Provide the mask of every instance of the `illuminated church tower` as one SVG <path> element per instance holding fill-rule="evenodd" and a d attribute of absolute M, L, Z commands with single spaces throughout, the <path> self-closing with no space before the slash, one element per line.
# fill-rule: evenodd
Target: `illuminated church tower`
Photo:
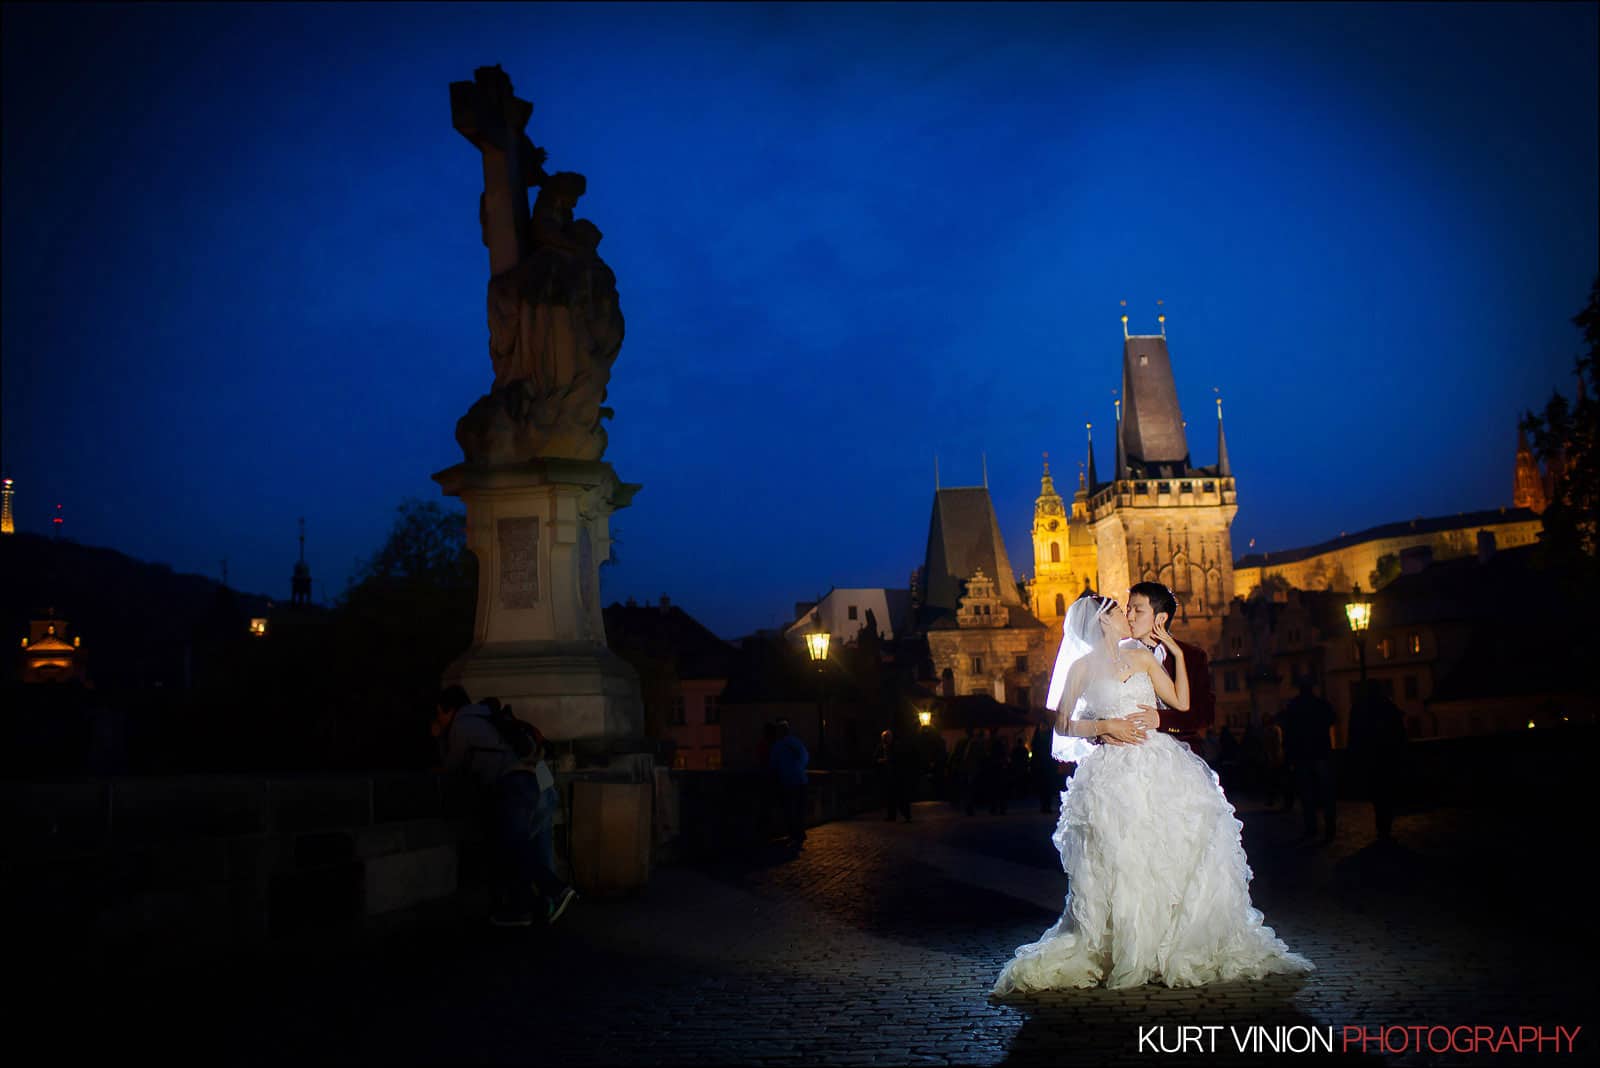
<path fill-rule="evenodd" d="M 13 504 L 14 483 L 12 479 L 6 477 L 0 485 L 0 494 L 3 494 L 3 504 L 0 504 L 0 534 L 9 535 L 14 533 Z"/>
<path fill-rule="evenodd" d="M 1514 480 L 1514 507 L 1527 508 L 1536 513 L 1543 513 L 1547 503 L 1544 484 L 1537 461 L 1527 443 L 1520 424 L 1518 430 Z"/>
<path fill-rule="evenodd" d="M 1171 587 L 1179 603 L 1175 635 L 1211 650 L 1220 636 L 1221 620 L 1235 592 L 1230 527 L 1237 510 L 1236 493 L 1223 430 L 1221 400 L 1217 400 L 1218 462 L 1204 468 L 1193 466 L 1167 345 L 1164 314 L 1158 316 L 1162 331 L 1156 335 L 1130 335 L 1123 315 L 1124 345 L 1122 390 L 1116 434 L 1117 460 L 1110 481 L 1092 491 L 1088 503 L 1089 525 L 1096 535 L 1099 591 L 1122 600 L 1133 583 L 1151 579 Z"/>
<path fill-rule="evenodd" d="M 1058 631 L 1067 606 L 1095 582 L 1097 573 L 1095 536 L 1089 526 L 1087 508 L 1091 484 L 1096 479 L 1091 439 L 1087 461 L 1088 480 L 1080 471 L 1079 484 L 1069 511 L 1055 490 L 1046 455 L 1040 493 L 1036 500 L 1032 531 L 1034 554 L 1034 577 L 1029 587 L 1033 613 L 1053 631 Z"/>

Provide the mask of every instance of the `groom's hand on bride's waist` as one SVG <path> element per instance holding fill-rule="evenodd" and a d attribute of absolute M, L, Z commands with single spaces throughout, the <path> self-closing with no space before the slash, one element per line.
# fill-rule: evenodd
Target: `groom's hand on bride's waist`
<path fill-rule="evenodd" d="M 1105 744 L 1118 745 L 1141 745 L 1146 735 L 1145 729 L 1131 718 L 1116 718 L 1102 721 L 1107 729 L 1099 736 Z"/>

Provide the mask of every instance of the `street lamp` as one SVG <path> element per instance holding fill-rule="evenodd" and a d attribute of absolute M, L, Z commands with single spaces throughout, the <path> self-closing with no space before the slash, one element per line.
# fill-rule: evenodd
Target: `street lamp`
<path fill-rule="evenodd" d="M 829 633 L 820 629 L 804 635 L 809 657 L 816 666 L 819 674 L 818 707 L 818 755 L 819 763 L 826 760 L 825 729 L 825 721 L 823 709 L 823 697 L 820 682 L 827 658 L 830 641 Z"/>
<path fill-rule="evenodd" d="M 932 713 L 931 709 L 924 707 L 917 710 L 917 715 L 920 727 L 927 728 L 931 726 Z"/>
<path fill-rule="evenodd" d="M 1365 637 L 1370 625 L 1372 608 L 1371 603 L 1362 596 L 1359 584 L 1355 584 L 1352 591 L 1353 600 L 1345 605 L 1345 611 L 1350 628 L 1356 639 L 1358 652 L 1360 687 L 1364 701 L 1366 688 Z"/>

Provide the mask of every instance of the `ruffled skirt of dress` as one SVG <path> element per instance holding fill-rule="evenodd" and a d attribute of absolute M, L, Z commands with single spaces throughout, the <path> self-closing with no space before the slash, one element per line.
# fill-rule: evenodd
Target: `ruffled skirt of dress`
<path fill-rule="evenodd" d="M 1064 797 L 1054 840 L 1070 882 L 1063 917 L 1036 942 L 1020 947 L 998 977 L 993 994 L 1102 985 L 1118 989 L 1158 981 L 1172 988 L 1314 969 L 1312 963 L 1288 949 L 1249 901 L 1248 884 L 1252 876 L 1241 842 L 1242 827 L 1209 766 L 1182 745 L 1160 733 L 1141 746 L 1101 746 L 1079 765 Z"/>

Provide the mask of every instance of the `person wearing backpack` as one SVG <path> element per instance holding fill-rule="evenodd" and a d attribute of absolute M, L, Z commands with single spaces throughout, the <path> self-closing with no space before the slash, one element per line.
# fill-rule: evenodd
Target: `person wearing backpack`
<path fill-rule="evenodd" d="M 443 689 L 437 699 L 433 732 L 441 743 L 444 773 L 466 775 L 487 789 L 495 804 L 491 839 L 496 845 L 505 900 L 490 919 L 497 926 L 528 926 L 534 923 L 539 895 L 544 897 L 546 922 L 555 923 L 578 896 L 553 870 L 553 817 L 560 804 L 554 778 L 546 762 L 542 735 L 493 699 L 474 705 L 459 684 Z"/>

